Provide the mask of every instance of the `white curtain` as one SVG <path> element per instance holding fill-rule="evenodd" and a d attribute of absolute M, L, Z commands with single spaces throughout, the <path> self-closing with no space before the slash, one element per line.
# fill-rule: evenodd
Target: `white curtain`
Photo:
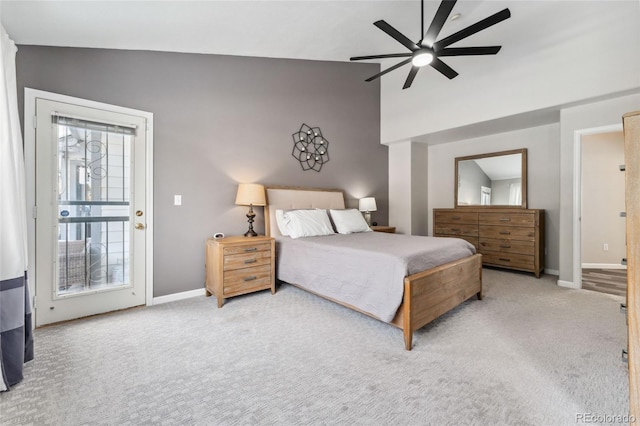
<path fill-rule="evenodd" d="M 33 358 L 33 346 L 29 294 L 26 280 L 27 260 L 27 226 L 24 157 L 18 110 L 15 57 L 18 48 L 1 26 L 0 54 L 2 58 L 0 69 L 0 374 L 0 391 L 6 391 L 12 385 L 22 380 L 23 363 Z"/>
<path fill-rule="evenodd" d="M 511 183 L 509 186 L 509 205 L 521 205 L 522 203 L 522 199 L 521 184 L 519 183 Z"/>

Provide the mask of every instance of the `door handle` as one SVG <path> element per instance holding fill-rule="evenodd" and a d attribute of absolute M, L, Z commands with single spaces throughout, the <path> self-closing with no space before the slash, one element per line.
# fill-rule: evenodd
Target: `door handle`
<path fill-rule="evenodd" d="M 145 228 L 145 225 L 142 223 L 136 223 L 135 225 L 135 229 L 141 230 Z"/>
<path fill-rule="evenodd" d="M 143 215 L 143 212 L 141 210 L 137 210 L 135 214 L 135 215 L 139 217 Z"/>

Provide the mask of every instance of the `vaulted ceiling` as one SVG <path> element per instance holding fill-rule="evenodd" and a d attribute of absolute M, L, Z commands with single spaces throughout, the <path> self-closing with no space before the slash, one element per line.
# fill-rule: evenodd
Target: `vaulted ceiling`
<path fill-rule="evenodd" d="M 9 34 L 18 44 L 169 51 L 315 60 L 348 61 L 351 56 L 385 53 L 404 52 L 405 48 L 371 24 L 382 18 L 410 38 L 420 40 L 420 0 L 398 0 L 276 1 L 272 0 L 248 1 L 4 1 L 0 2 L 1 20 Z M 512 18 L 456 44 L 462 46 L 503 44 L 505 49 L 512 50 L 522 43 L 553 43 L 555 38 L 567 36 L 552 30 L 566 26 L 566 15 L 554 13 L 554 1 L 458 1 L 451 14 L 460 14 L 459 19 L 447 21 L 441 33 L 441 39 L 506 7 L 511 8 Z M 425 29 L 431 21 L 440 1 L 426 0 L 425 5 Z M 543 37 L 537 36 L 535 40 L 527 40 L 527 34 L 540 34 L 540 28 L 550 28 Z M 518 54 L 523 58 L 528 53 L 522 49 Z M 481 61 L 491 60 L 484 56 Z"/>
<path fill-rule="evenodd" d="M 511 18 L 461 41 L 450 47 L 503 45 L 498 55 L 443 58 L 445 62 L 461 74 L 455 80 L 448 80 L 433 69 L 421 70 L 411 89 L 401 90 L 409 68 L 405 66 L 382 77 L 382 142 L 409 139 L 433 143 L 557 121 L 559 105 L 640 86 L 640 79 L 630 76 L 640 63 L 626 47 L 640 41 L 640 16 L 628 16 L 639 11 L 639 0 L 510 0 L 459 0 L 451 13 L 460 17 L 445 23 L 439 40 L 507 7 L 511 10 Z M 420 0 L 304 0 L 288 1 L 266 0 L 143 1 L 91 0 L 58 1 L 0 0 L 0 21 L 17 44 L 164 51 L 347 62 L 353 56 L 403 52 L 407 49 L 372 24 L 382 19 L 416 42 L 420 37 Z M 485 92 L 502 102 L 491 114 L 482 114 L 484 103 L 479 101 Z M 425 0 L 425 29 L 429 25 L 441 1 Z M 463 120 L 451 121 L 462 109 L 476 111 Z M 384 69 L 402 60 L 386 59 L 381 62 Z M 461 98 L 469 100 L 460 106 Z"/>

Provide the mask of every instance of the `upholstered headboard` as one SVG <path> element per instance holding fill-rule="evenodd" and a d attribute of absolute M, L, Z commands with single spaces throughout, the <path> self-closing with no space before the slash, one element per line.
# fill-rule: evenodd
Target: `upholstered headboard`
<path fill-rule="evenodd" d="M 277 186 L 279 187 L 266 187 L 267 203 L 265 210 L 265 232 L 267 236 L 281 236 L 277 226 L 275 215 L 276 209 L 310 209 L 314 208 L 331 209 L 345 209 L 344 194 L 342 190 L 334 189 L 306 188 Z"/>

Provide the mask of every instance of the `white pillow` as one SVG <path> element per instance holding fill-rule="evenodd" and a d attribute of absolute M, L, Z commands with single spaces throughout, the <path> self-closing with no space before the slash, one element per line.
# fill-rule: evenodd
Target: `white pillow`
<path fill-rule="evenodd" d="M 338 233 L 345 234 L 372 231 L 367 224 L 361 213 L 357 209 L 339 210 L 335 210 L 331 209 L 330 212 L 334 224 Z"/>
<path fill-rule="evenodd" d="M 279 231 L 282 236 L 287 236 L 289 235 L 286 224 L 284 216 L 285 212 L 281 209 L 276 209 L 275 215 L 276 221 Z"/>
<path fill-rule="evenodd" d="M 329 218 L 325 210 L 319 209 L 317 210 L 298 210 L 288 211 L 284 213 L 284 220 L 286 224 L 286 228 L 288 233 L 291 238 L 296 238 L 314 236 L 320 236 L 334 234 Z"/>

